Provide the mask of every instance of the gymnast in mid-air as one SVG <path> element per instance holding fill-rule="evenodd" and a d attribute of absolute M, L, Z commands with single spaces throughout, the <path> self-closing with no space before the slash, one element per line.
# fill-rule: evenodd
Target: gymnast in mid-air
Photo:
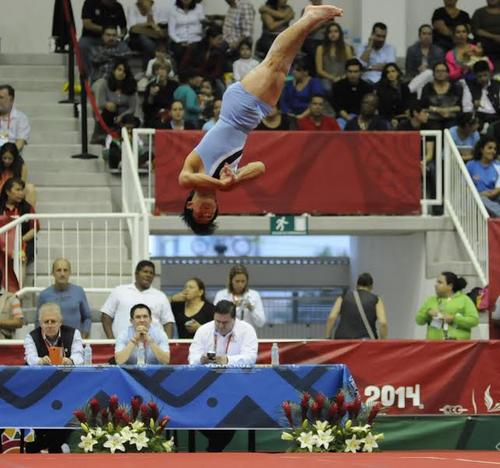
<path fill-rule="evenodd" d="M 307 35 L 321 23 L 333 20 L 337 16 L 342 16 L 343 10 L 334 6 L 328 5 L 313 6 L 308 5 L 300 19 L 277 36 L 264 60 L 239 82 L 232 84 L 224 94 L 219 120 L 186 158 L 178 179 L 180 185 L 190 191 L 181 216 L 194 233 L 204 235 L 213 233 L 218 212 L 216 191 L 231 191 L 241 183 L 260 177 L 265 171 L 265 164 L 259 161 L 252 162 L 239 168 L 238 167 L 248 135 L 271 110 L 278 102 L 289 70 Z"/>

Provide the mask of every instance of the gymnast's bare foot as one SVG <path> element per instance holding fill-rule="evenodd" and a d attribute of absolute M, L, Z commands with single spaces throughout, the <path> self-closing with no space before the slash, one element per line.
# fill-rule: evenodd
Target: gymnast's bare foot
<path fill-rule="evenodd" d="M 304 15 L 308 14 L 320 19 L 323 21 L 331 20 L 337 16 L 343 16 L 343 9 L 339 8 L 332 5 L 307 5 L 304 10 Z"/>

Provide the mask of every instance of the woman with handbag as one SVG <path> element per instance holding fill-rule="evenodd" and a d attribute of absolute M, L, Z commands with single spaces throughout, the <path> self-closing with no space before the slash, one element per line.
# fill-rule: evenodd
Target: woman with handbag
<path fill-rule="evenodd" d="M 373 285 L 373 279 L 370 273 L 363 273 L 358 278 L 356 288 L 347 292 L 343 297 L 338 297 L 327 320 L 326 331 L 326 338 L 330 339 L 337 320 L 340 315 L 340 321 L 335 333 L 335 339 L 383 339 L 387 338 L 388 328 L 385 308 L 382 299 L 378 296 L 372 293 Z M 377 324 L 378 322 L 379 334 L 377 334 Z"/>

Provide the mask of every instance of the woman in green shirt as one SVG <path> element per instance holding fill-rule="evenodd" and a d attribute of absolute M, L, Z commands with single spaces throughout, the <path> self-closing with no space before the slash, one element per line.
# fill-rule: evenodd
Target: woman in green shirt
<path fill-rule="evenodd" d="M 444 272 L 437 278 L 435 287 L 436 295 L 428 298 L 418 312 L 416 316 L 416 323 L 419 325 L 427 325 L 427 331 L 426 338 L 433 340 L 451 339 L 460 340 L 470 339 L 471 329 L 478 324 L 479 320 L 477 310 L 472 300 L 461 291 L 466 287 L 467 283 L 465 279 L 457 277 L 453 272 Z"/>

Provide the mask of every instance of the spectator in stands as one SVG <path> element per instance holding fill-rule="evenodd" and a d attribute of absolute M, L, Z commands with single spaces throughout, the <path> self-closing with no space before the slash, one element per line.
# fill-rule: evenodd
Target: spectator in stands
<path fill-rule="evenodd" d="M 159 42 L 164 42 L 167 38 L 166 25 L 167 19 L 162 16 L 163 11 L 155 4 L 153 0 L 138 0 L 135 4 L 129 6 L 127 13 L 127 19 L 129 30 L 129 43 L 131 48 L 141 53 L 146 68 L 148 61 L 154 57 L 157 46 Z"/>
<path fill-rule="evenodd" d="M 252 46 L 250 42 L 244 39 L 240 44 L 239 49 L 239 59 L 234 62 L 232 66 L 233 68 L 233 77 L 234 81 L 240 81 L 254 68 L 259 64 L 259 61 L 253 58 L 252 57 Z"/>
<path fill-rule="evenodd" d="M 0 196 L 0 216 L 5 216 L 12 220 L 25 214 L 35 214 L 34 208 L 25 199 L 25 182 L 20 178 L 12 177 L 4 183 Z M 20 254 L 23 264 L 28 264 L 32 262 L 34 258 L 34 239 L 40 227 L 38 220 L 30 220 L 22 223 L 21 231 L 22 233 L 22 249 Z M 3 251 L 0 255 L 6 255 Z"/>
<path fill-rule="evenodd" d="M 472 29 L 477 41 L 481 43 L 484 49 L 485 54 L 494 62 L 496 71 L 500 71 L 500 0 L 487 0 L 487 6 L 475 10 L 472 17 Z"/>
<path fill-rule="evenodd" d="M 378 22 L 372 26 L 372 32 L 367 44 L 361 47 L 358 51 L 358 56 L 366 71 L 363 75 L 363 79 L 372 83 L 376 83 L 380 80 L 382 70 L 387 63 L 396 62 L 396 52 L 394 47 L 386 42 L 387 34 L 387 27 L 384 23 Z"/>
<path fill-rule="evenodd" d="M 82 19 L 83 23 L 82 34 L 79 43 L 81 53 L 87 73 L 90 73 L 92 65 L 90 60 L 91 48 L 101 44 L 104 28 L 108 26 L 113 26 L 120 29 L 120 38 L 124 38 L 127 31 L 127 25 L 125 13 L 121 4 L 116 0 L 85 0 L 82 9 Z"/>
<path fill-rule="evenodd" d="M 475 112 L 478 116 L 481 129 L 487 123 L 491 124 L 500 118 L 500 84 L 497 80 L 493 80 L 488 63 L 482 60 L 477 62 L 473 65 L 474 79 L 467 80 L 463 96 L 463 108 L 464 112 Z"/>
<path fill-rule="evenodd" d="M 255 9 L 249 0 L 225 0 L 229 7 L 224 18 L 223 29 L 223 35 L 225 43 L 228 49 L 228 54 L 230 58 L 237 58 L 242 42 L 250 43 L 250 50 L 253 41 L 253 37 L 255 13 Z"/>
<path fill-rule="evenodd" d="M 296 119 L 290 115 L 282 113 L 277 106 L 272 106 L 270 113 L 263 118 L 255 130 L 279 131 L 296 130 L 297 126 Z"/>
<path fill-rule="evenodd" d="M 249 288 L 249 275 L 245 265 L 235 265 L 230 269 L 227 288 L 217 292 L 213 304 L 217 304 L 221 301 L 225 300 L 230 301 L 236 305 L 236 317 L 241 320 L 249 323 L 255 327 L 262 327 L 266 321 L 265 313 L 260 295 L 257 291 Z"/>
<path fill-rule="evenodd" d="M 363 96 L 373 91 L 372 85 L 361 79 L 361 64 L 357 58 L 353 58 L 346 61 L 346 78 L 340 80 L 333 84 L 332 89 L 332 99 L 331 104 L 336 113 L 337 121 L 343 129 L 346 123 L 360 113 L 361 103 Z"/>
<path fill-rule="evenodd" d="M 298 118 L 305 116 L 309 113 L 308 106 L 313 95 L 324 95 L 323 88 L 321 82 L 317 77 L 310 77 L 306 62 L 302 59 L 298 59 L 295 63 L 293 73 L 294 80 L 286 82 L 280 99 L 280 108 L 283 113 L 286 113 Z"/>
<path fill-rule="evenodd" d="M 418 41 L 407 49 L 405 66 L 406 76 L 411 79 L 423 72 L 432 68 L 437 63 L 444 60 L 444 52 L 440 47 L 433 43 L 432 31 L 433 32 L 431 25 L 424 24 L 419 27 L 418 34 Z"/>
<path fill-rule="evenodd" d="M 445 54 L 446 62 L 449 68 L 449 76 L 452 81 L 471 78 L 472 67 L 478 60 L 485 60 L 489 63 L 490 71 L 493 71 L 493 64 L 484 54 L 481 44 L 476 45 L 468 43 L 468 36 L 469 32 L 466 24 L 456 24 L 453 28 L 453 35 L 454 47 Z"/>
<path fill-rule="evenodd" d="M 25 195 L 26 201 L 34 207 L 36 203 L 36 192 L 33 184 L 27 183 L 28 175 L 28 171 L 27 166 L 19 152 L 18 148 L 15 143 L 8 142 L 0 147 L 0 191 L 6 181 L 7 180 L 12 177 L 20 178 L 26 183 Z"/>
<path fill-rule="evenodd" d="M 141 124 L 140 119 L 131 114 L 125 114 L 120 121 L 120 131 L 116 132 L 115 135 L 107 135 L 105 143 L 104 157 L 108 162 L 108 166 L 111 172 L 118 172 L 119 167 L 122 159 L 122 138 L 121 129 L 126 128 L 131 143 L 132 141 L 132 131 L 136 128 L 140 128 Z M 138 159 L 139 167 L 143 167 L 148 162 L 149 158 L 148 150 L 144 145 L 142 140 L 138 138 Z"/>
<path fill-rule="evenodd" d="M 168 31 L 171 42 L 171 49 L 178 67 L 179 72 L 184 69 L 194 65 L 192 63 L 191 55 L 199 45 L 203 38 L 202 22 L 206 19 L 203 8 L 201 4 L 194 0 L 176 0 L 175 5 L 170 12 L 168 20 Z"/>
<path fill-rule="evenodd" d="M 15 295 L 5 290 L 2 276 L 2 272 L 0 269 L 0 340 L 5 339 L 13 339 L 15 334 L 16 329 L 22 328 L 24 322 L 24 318 L 19 298 Z"/>
<path fill-rule="evenodd" d="M 478 131 L 479 125 L 477 117 L 472 113 L 462 113 L 458 115 L 457 121 L 457 125 L 450 128 L 450 134 L 462 157 L 466 161 L 472 159 L 473 155 L 473 150 L 480 138 L 480 135 Z"/>
<path fill-rule="evenodd" d="M 90 77 L 92 82 L 109 76 L 116 60 L 125 59 L 131 56 L 131 52 L 127 44 L 119 39 L 118 30 L 113 26 L 106 26 L 103 31 L 101 44 L 95 46 L 90 49 L 90 58 L 91 66 Z"/>
<path fill-rule="evenodd" d="M 475 147 L 474 152 L 474 159 L 467 162 L 466 167 L 487 210 L 492 217 L 500 217 L 500 188 L 497 183 L 500 176 L 495 166 L 497 154 L 497 144 L 495 139 L 491 137 L 482 137 Z"/>
<path fill-rule="evenodd" d="M 173 61 L 168 53 L 167 46 L 163 42 L 159 42 L 157 46 L 155 52 L 155 57 L 148 62 L 145 74 L 145 77 L 148 81 L 154 78 L 153 73 L 153 65 L 156 63 L 161 63 L 164 65 L 168 66 L 169 72 L 168 78 L 175 79 L 175 70 Z"/>
<path fill-rule="evenodd" d="M 376 86 L 376 93 L 379 98 L 379 112 L 382 117 L 392 123 L 393 128 L 396 128 L 399 121 L 407 116 L 410 104 L 414 97 L 410 91 L 407 84 L 403 80 L 403 75 L 401 70 L 396 63 L 387 63 L 382 71 L 381 79 Z"/>
<path fill-rule="evenodd" d="M 429 116 L 428 110 L 423 106 L 422 102 L 418 100 L 414 100 L 410 105 L 409 110 L 409 118 L 405 118 L 400 120 L 398 124 L 397 130 L 404 131 L 419 131 L 426 128 Z"/>
<path fill-rule="evenodd" d="M 334 339 L 377 339 L 380 334 L 380 339 L 386 339 L 388 332 L 388 326 L 384 304 L 381 297 L 373 294 L 373 279 L 371 273 L 364 273 L 358 276 L 356 288 L 348 291 L 343 297 L 338 297 L 328 317 L 326 327 L 326 338 L 330 340 L 338 318 L 340 315 L 340 322 L 335 332 Z M 379 334 L 377 334 L 377 323 L 379 330 Z"/>
<path fill-rule="evenodd" d="M 470 32 L 470 17 L 468 13 L 456 7 L 458 0 L 443 0 L 444 6 L 436 9 L 433 13 L 432 17 L 433 35 L 433 42 L 446 52 L 453 47 L 453 27 L 457 24 L 467 24 Z"/>
<path fill-rule="evenodd" d="M 332 90 L 332 84 L 346 77 L 346 62 L 354 56 L 353 47 L 345 43 L 343 30 L 340 25 L 336 23 L 332 23 L 326 27 L 324 34 L 323 42 L 317 48 L 315 54 L 315 66 L 317 75 L 322 79 L 323 87 L 329 96 Z"/>
<path fill-rule="evenodd" d="M 199 278 L 193 277 L 186 281 L 184 289 L 180 293 L 174 294 L 171 298 L 172 309 L 176 322 L 178 337 L 192 339 L 197 329 L 202 325 L 213 320 L 214 310 L 214 306 L 205 298 L 205 285 Z"/>
<path fill-rule="evenodd" d="M 163 326 L 170 339 L 173 335 L 173 325 L 175 321 L 172 312 L 169 301 L 164 293 L 151 286 L 155 275 L 155 264 L 148 260 L 141 260 L 137 265 L 135 271 L 135 282 L 131 284 L 122 285 L 113 289 L 101 309 L 101 321 L 107 338 L 112 338 L 116 337 L 129 326 L 130 310 L 135 304 L 145 304 L 152 310 L 152 322 Z"/>
<path fill-rule="evenodd" d="M 17 109 L 14 105 L 15 91 L 13 87 L 7 84 L 0 85 L 0 146 L 7 142 L 14 142 L 21 153 L 28 141 L 30 132 L 30 127 L 29 122 L 25 114 Z"/>
<path fill-rule="evenodd" d="M 213 320 L 201 326 L 196 332 L 192 343 L 190 347 L 188 360 L 190 365 L 213 364 L 230 367 L 250 367 L 255 365 L 257 359 L 258 343 L 256 332 L 252 326 L 236 318 L 236 309 L 233 303 L 223 299 L 215 307 Z M 215 430 L 211 431 L 201 431 L 209 440 L 207 452 L 221 452 L 230 442 L 234 436 L 235 430 Z"/>
<path fill-rule="evenodd" d="M 143 102 L 144 124 L 145 128 L 157 128 L 162 114 L 170 108 L 174 100 L 174 93 L 178 86 L 178 82 L 169 78 L 170 69 L 168 65 L 164 63 L 158 62 L 153 65 L 153 78 L 146 88 Z"/>
<path fill-rule="evenodd" d="M 360 114 L 348 121 L 344 129 L 347 131 L 380 131 L 389 130 L 391 127 L 390 123 L 378 115 L 379 97 L 373 93 L 369 93 L 362 97 Z"/>
<path fill-rule="evenodd" d="M 335 118 L 325 115 L 325 101 L 323 95 L 316 95 L 311 98 L 309 106 L 309 114 L 297 120 L 298 130 L 309 130 L 332 131 L 339 131 L 341 130 Z"/>
<path fill-rule="evenodd" d="M 170 355 L 168 338 L 161 326 L 152 322 L 152 310 L 145 304 L 138 303 L 131 307 L 130 314 L 130 319 L 131 325 L 120 333 L 116 340 L 115 349 L 115 360 L 118 365 L 129 364 L 127 365 L 141 364 L 138 360 L 138 348 L 141 343 L 144 350 L 144 364 L 169 364 L 170 360 Z"/>
<path fill-rule="evenodd" d="M 197 92 L 201 85 L 203 78 L 193 69 L 179 70 L 179 78 L 180 84 L 174 93 L 174 99 L 182 102 L 186 120 L 196 128 L 200 118 L 202 109 L 199 104 Z"/>
<path fill-rule="evenodd" d="M 127 114 L 134 114 L 136 110 L 138 96 L 137 95 L 137 85 L 127 61 L 120 59 L 115 61 L 110 75 L 99 88 L 99 92 L 96 96 L 96 100 L 102 115 L 104 122 L 111 128 L 117 128 L 119 125 L 123 116 Z M 105 135 L 97 123 L 92 140 L 94 142 L 99 143 L 103 143 L 105 139 Z"/>
<path fill-rule="evenodd" d="M 287 0 L 266 0 L 265 4 L 259 8 L 259 13 L 261 14 L 262 28 L 262 33 L 256 44 L 256 55 L 259 59 L 263 59 L 266 55 L 271 45 L 276 37 L 289 26 L 290 22 L 295 16 L 293 9 L 287 4 Z"/>
<path fill-rule="evenodd" d="M 65 258 L 58 258 L 53 262 L 52 269 L 52 275 L 54 279 L 54 284 L 41 292 L 38 298 L 37 305 L 37 312 L 39 312 L 42 306 L 47 303 L 54 303 L 58 304 L 61 310 L 63 322 L 65 325 L 79 330 L 83 338 L 88 338 L 90 335 L 92 320 L 91 312 L 85 292 L 82 287 L 76 285 L 69 282 L 71 273 L 71 263 Z M 35 326 L 39 325 L 37 320 Z"/>
<path fill-rule="evenodd" d="M 455 125 L 457 116 L 461 111 L 463 91 L 462 87 L 458 84 L 450 82 L 449 77 L 449 69 L 447 64 L 443 62 L 439 62 L 434 66 L 433 73 L 433 81 L 425 85 L 422 91 L 421 99 L 423 103 L 429 110 L 429 129 L 439 130 L 443 130 Z"/>
<path fill-rule="evenodd" d="M 214 81 L 208 78 L 204 78 L 199 89 L 198 95 L 198 99 L 202 113 L 206 111 L 207 107 L 211 106 L 216 98 L 216 87 Z"/>
<path fill-rule="evenodd" d="M 308 68 L 311 76 L 317 76 L 316 54 L 317 48 L 321 45 L 324 40 L 326 30 L 331 23 L 330 21 L 325 24 L 320 24 L 309 33 L 304 42 L 300 53 L 303 54 L 308 64 Z M 309 0 L 309 5 L 323 5 L 323 0 Z M 303 16 L 305 9 L 302 9 L 301 16 Z"/>
<path fill-rule="evenodd" d="M 215 99 L 212 103 L 207 109 L 206 113 L 210 116 L 208 120 L 204 123 L 202 127 L 202 131 L 205 132 L 209 131 L 215 125 L 219 118 L 222 105 L 222 99 Z"/>
<path fill-rule="evenodd" d="M 78 330 L 63 324 L 62 315 L 58 304 L 52 303 L 46 303 L 40 308 L 38 317 L 40 325 L 25 337 L 24 343 L 25 357 L 26 364 L 30 366 L 62 364 L 66 366 L 83 365 L 84 361 L 82 339 Z M 50 430 L 42 429 L 36 429 L 34 442 L 26 444 L 26 453 L 36 453 L 47 449 L 49 453 L 62 453 L 62 446 L 70 435 L 71 430 L 54 429 Z"/>
<path fill-rule="evenodd" d="M 159 129 L 172 130 L 193 130 L 199 127 L 190 121 L 185 120 L 185 112 L 183 103 L 179 100 L 174 100 L 170 108 L 170 112 L 163 115 L 157 128 Z"/>
<path fill-rule="evenodd" d="M 479 319 L 476 307 L 472 301 L 463 291 L 467 284 L 466 280 L 451 272 L 443 272 L 438 277 L 436 281 L 435 288 L 436 295 L 428 298 L 419 310 L 416 316 L 416 323 L 419 325 L 427 325 L 426 339 L 435 340 L 451 339 L 454 340 L 468 340 L 471 336 L 471 329 L 478 325 Z"/>

